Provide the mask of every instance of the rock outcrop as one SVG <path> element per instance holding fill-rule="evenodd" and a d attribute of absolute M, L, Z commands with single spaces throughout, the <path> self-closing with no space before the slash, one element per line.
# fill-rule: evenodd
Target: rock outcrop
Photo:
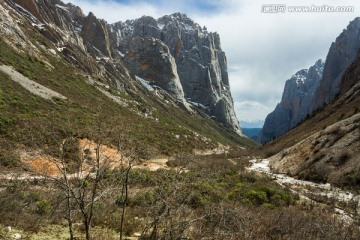
<path fill-rule="evenodd" d="M 286 82 L 281 102 L 277 106 L 274 111 L 267 116 L 260 136 L 261 143 L 265 143 L 272 139 L 272 138 L 280 136 L 295 126 L 304 119 L 306 118 L 311 111 L 312 104 L 314 100 L 315 94 L 318 88 L 323 75 L 324 63 L 322 60 L 318 60 L 315 65 L 307 69 L 300 70 L 288 80 Z"/>
<path fill-rule="evenodd" d="M 148 38 L 136 37 L 123 42 L 126 47 L 126 54 L 120 53 L 123 57 L 123 60 L 129 71 L 142 78 L 147 80 L 151 85 L 160 87 L 175 97 L 178 102 L 185 104 L 184 98 L 184 94 L 177 71 L 177 67 L 175 61 L 166 45 L 160 40 L 153 38 Z"/>
<path fill-rule="evenodd" d="M 89 52 L 93 53 L 94 56 L 99 56 L 99 53 L 106 57 L 111 57 L 110 43 L 108 31 L 107 24 L 104 20 L 97 19 L 95 15 L 91 11 L 88 16 L 85 17 L 83 23 L 82 28 L 80 34 Z"/>
<path fill-rule="evenodd" d="M 311 110 L 313 110 L 334 99 L 340 90 L 340 86 L 342 77 L 345 71 L 355 59 L 357 55 L 360 48 L 360 18 L 359 17 L 351 21 L 345 30 L 337 37 L 335 42 L 332 43 L 327 56 L 324 68 L 324 73 L 318 90 L 316 94 L 315 102 Z"/>
<path fill-rule="evenodd" d="M 130 21 L 114 23 L 111 27 L 111 36 L 113 40 L 117 45 L 120 52 L 124 54 L 128 51 L 129 41 L 138 38 L 146 39 L 151 38 L 165 43 L 176 63 L 177 71 L 185 97 L 189 103 L 202 108 L 206 113 L 233 130 L 241 134 L 241 130 L 233 108 L 233 102 L 230 90 L 227 69 L 227 62 L 225 54 L 221 49 L 220 38 L 217 33 L 209 33 L 206 28 L 202 28 L 190 19 L 184 14 L 177 13 L 154 20 L 156 19 L 146 16 L 139 19 Z M 126 59 L 129 54 L 125 54 L 124 61 L 128 67 L 132 69 L 132 65 Z M 146 52 L 141 58 L 146 58 Z"/>

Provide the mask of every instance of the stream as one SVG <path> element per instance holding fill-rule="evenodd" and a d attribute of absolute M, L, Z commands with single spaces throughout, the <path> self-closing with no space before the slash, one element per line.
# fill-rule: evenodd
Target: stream
<path fill-rule="evenodd" d="M 331 205 L 335 206 L 335 216 L 341 220 L 348 223 L 352 223 L 355 219 L 355 217 L 360 215 L 360 195 L 355 196 L 354 194 L 348 191 L 345 191 L 339 188 L 332 186 L 328 183 L 324 184 L 301 180 L 288 176 L 284 174 L 278 174 L 271 172 L 269 165 L 269 160 L 265 159 L 254 159 L 250 161 L 251 165 L 247 169 L 250 171 L 262 173 L 270 177 L 280 185 L 288 188 L 293 192 L 298 194 L 300 198 L 307 201 L 312 201 L 316 203 Z"/>

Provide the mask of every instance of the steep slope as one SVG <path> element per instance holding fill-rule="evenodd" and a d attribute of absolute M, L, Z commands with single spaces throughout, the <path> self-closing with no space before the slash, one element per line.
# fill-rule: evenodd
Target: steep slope
<path fill-rule="evenodd" d="M 317 91 L 315 100 L 312 111 L 313 110 L 334 99 L 337 94 L 339 93 L 340 89 L 341 80 L 344 72 L 353 62 L 357 56 L 360 45 L 360 18 L 359 17 L 351 21 L 345 30 L 337 37 L 335 42 L 332 43 L 327 56 L 324 68 L 323 78 Z"/>
<path fill-rule="evenodd" d="M 0 81 L 0 157 L 1 163 L 19 159 L 19 151 L 36 151 L 54 153 L 64 137 L 71 136 L 82 138 L 95 138 L 99 132 L 112 132 L 107 142 L 116 145 L 120 142 L 128 148 L 133 150 L 143 159 L 161 155 L 172 155 L 176 153 L 218 148 L 219 146 L 240 144 L 250 146 L 256 145 L 248 139 L 241 137 L 233 131 L 222 127 L 201 111 L 197 112 L 185 105 L 178 104 L 172 93 L 160 87 L 155 88 L 127 68 L 117 49 L 113 48 L 109 34 L 110 25 L 91 14 L 85 16 L 79 8 L 70 4 L 65 5 L 59 0 L 0 1 Z M 164 43 L 157 41 L 157 47 L 165 51 L 157 53 L 162 56 L 169 61 L 175 62 Z M 169 82 L 176 82 L 176 68 L 164 68 L 164 73 L 170 78 Z M 181 84 L 174 84 L 173 87 L 181 93 Z"/>
<path fill-rule="evenodd" d="M 148 17 L 110 25 L 106 21 L 99 19 L 91 12 L 86 17 L 79 8 L 71 4 L 64 4 L 59 0 L 43 0 L 37 1 L 7 0 L 6 2 L 31 20 L 32 24 L 58 48 L 71 61 L 88 74 L 107 79 L 119 88 L 128 83 L 119 80 L 120 78 L 137 79 L 135 75 L 154 86 L 170 100 L 191 112 L 189 103 L 225 126 L 241 135 L 241 130 L 235 115 L 227 73 L 226 58 L 224 53 L 221 49 L 219 36 L 215 33 L 208 33 L 183 14 L 176 14 L 164 17 L 158 20 Z M 197 64 L 189 64 L 188 57 L 192 61 L 196 58 Z M 187 53 L 191 50 L 192 54 Z"/>
<path fill-rule="evenodd" d="M 312 103 L 314 100 L 315 94 L 319 86 L 323 73 L 324 63 L 322 60 L 318 60 L 315 64 L 308 69 L 304 69 L 299 71 L 288 80 L 286 81 L 281 102 L 277 106 L 274 111 L 267 116 L 262 130 L 260 134 L 260 139 L 261 143 L 265 143 L 274 138 L 280 136 L 295 126 L 301 121 L 306 118 L 311 111 Z"/>
<path fill-rule="evenodd" d="M 274 155 L 271 159 L 271 166 L 276 171 L 286 173 L 293 176 L 314 181 L 329 182 L 338 186 L 345 186 L 355 188 L 359 188 L 360 178 L 359 163 L 360 150 L 359 140 L 360 134 L 360 58 L 358 57 L 354 63 L 345 71 L 340 84 L 340 96 L 322 109 L 317 111 L 312 118 L 307 120 L 278 139 L 264 147 L 268 155 Z"/>
<path fill-rule="evenodd" d="M 306 95 L 304 104 L 300 113 L 298 111 L 298 105 L 290 106 L 283 103 L 284 99 L 284 96 L 281 103 L 276 108 L 273 113 L 269 115 L 264 127 L 261 138 L 261 142 L 265 143 L 272 139 L 281 135 L 297 124 L 314 111 L 321 107 L 325 104 L 333 100 L 340 91 L 341 80 L 344 72 L 356 58 L 360 45 L 360 18 L 355 18 L 342 32 L 331 45 L 323 69 L 323 75 L 320 82 L 311 87 L 312 88 L 304 89 L 303 95 Z M 292 90 L 286 89 L 285 85 L 284 94 L 285 95 Z"/>
<path fill-rule="evenodd" d="M 233 108 L 233 102 L 230 90 L 227 69 L 227 63 L 225 54 L 221 49 L 220 38 L 217 33 L 209 33 L 206 28 L 202 28 L 196 23 L 183 14 L 177 13 L 171 15 L 162 17 L 157 20 L 151 17 L 145 16 L 139 19 L 123 22 L 114 23 L 111 27 L 111 35 L 123 56 L 125 62 L 130 69 L 137 65 L 141 65 L 142 69 L 154 66 L 157 64 L 146 63 L 138 59 L 134 62 L 125 60 L 134 57 L 134 51 L 129 51 L 129 45 L 133 45 L 133 39 L 141 38 L 145 42 L 150 37 L 153 41 L 160 40 L 166 44 L 177 65 L 177 71 L 185 97 L 190 103 L 203 109 L 206 113 L 233 130 L 241 134 L 241 130 Z M 139 58 L 148 58 L 147 52 L 140 52 Z M 172 63 L 171 59 L 163 61 Z M 151 77 L 149 81 L 155 81 Z"/>

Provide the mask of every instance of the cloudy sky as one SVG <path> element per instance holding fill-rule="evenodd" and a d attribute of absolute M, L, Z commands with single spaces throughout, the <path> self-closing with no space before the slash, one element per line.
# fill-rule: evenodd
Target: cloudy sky
<path fill-rule="evenodd" d="M 223 49 L 226 53 L 228 60 L 229 77 L 237 115 L 239 120 L 245 120 L 264 119 L 268 113 L 272 111 L 280 100 L 285 81 L 291 77 L 298 70 L 310 67 L 320 58 L 324 59 L 331 44 L 352 19 L 360 15 L 360 1 L 355 0 L 242 0 L 123 0 L 65 0 L 81 7 L 86 15 L 90 10 L 98 17 L 106 20 L 110 23 L 138 18 L 144 15 L 158 17 L 176 12 L 183 12 L 202 26 L 206 26 L 209 30 L 220 34 Z M 354 6 L 354 12 L 289 12 L 289 6 L 324 6 Z M 265 13 L 261 10 L 269 10 L 268 4 L 286 4 L 285 11 L 280 13 Z"/>

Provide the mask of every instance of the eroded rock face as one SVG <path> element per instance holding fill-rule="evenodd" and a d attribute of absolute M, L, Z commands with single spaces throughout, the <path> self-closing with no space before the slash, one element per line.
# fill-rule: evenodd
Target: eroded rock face
<path fill-rule="evenodd" d="M 323 78 L 320 84 L 320 86 L 316 94 L 315 102 L 312 108 L 313 110 L 334 99 L 340 90 L 341 79 L 345 71 L 355 59 L 358 53 L 360 46 L 360 18 L 358 17 L 353 20 L 341 34 L 337 37 L 335 42 L 333 42 L 330 48 L 326 59 Z"/>
<path fill-rule="evenodd" d="M 202 28 L 190 19 L 184 14 L 177 13 L 171 15 L 165 16 L 156 20 L 154 18 L 145 16 L 136 20 L 116 23 L 111 26 L 112 30 L 111 34 L 113 41 L 117 43 L 121 52 L 127 51 L 126 46 L 122 43 L 138 37 L 145 38 L 149 37 L 160 40 L 165 43 L 176 62 L 177 71 L 185 97 L 190 102 L 197 106 L 201 106 L 208 114 L 236 132 L 241 133 L 241 130 L 233 108 L 233 102 L 230 90 L 227 68 L 227 62 L 225 54 L 221 49 L 220 38 L 217 33 L 211 33 L 207 32 L 206 28 Z"/>
<path fill-rule="evenodd" d="M 171 95 L 175 96 L 178 101 L 184 101 L 184 94 L 177 71 L 175 60 L 172 56 L 167 46 L 160 40 L 153 38 L 134 37 L 136 38 L 128 39 L 122 43 L 127 50 L 123 56 L 123 60 L 125 64 L 131 72 L 140 77 L 149 81 L 151 85 L 156 85 L 168 91 Z"/>
<path fill-rule="evenodd" d="M 99 56 L 99 53 L 107 57 L 111 57 L 110 43 L 108 31 L 107 24 L 104 20 L 100 20 L 96 18 L 94 14 L 90 12 L 88 16 L 84 20 L 83 26 L 81 31 L 81 35 L 86 45 L 89 52 L 93 52 L 94 56 Z"/>
<path fill-rule="evenodd" d="M 315 65 L 307 69 L 300 70 L 288 80 L 286 82 L 281 102 L 277 106 L 273 112 L 268 115 L 265 121 L 264 126 L 260 135 L 260 139 L 263 144 L 274 138 L 280 136 L 301 122 L 311 111 L 313 101 L 323 75 L 324 63 L 322 60 L 318 60 Z"/>
<path fill-rule="evenodd" d="M 210 116 L 230 129 L 241 134 L 241 130 L 234 111 L 228 78 L 226 57 L 220 46 L 220 36 L 216 33 L 209 33 L 183 14 L 178 13 L 157 19 L 145 16 L 139 19 L 109 24 L 90 13 L 86 16 L 81 9 L 71 4 L 65 4 L 58 0 L 18 0 L 14 1 L 6 0 L 11 6 L 28 19 L 31 25 L 36 27 L 44 36 L 54 44 L 53 52 L 60 52 L 67 60 L 92 77 L 100 78 L 110 82 L 119 88 L 124 86 L 133 87 L 131 79 L 132 74 L 136 75 L 165 90 L 168 95 L 183 107 L 188 105 L 188 102 L 202 109 Z"/>
<path fill-rule="evenodd" d="M 40 13 L 37 5 L 35 1 L 36 0 L 14 0 L 12 1 L 25 9 L 30 13 L 36 18 L 40 21 L 43 22 L 43 19 Z"/>

